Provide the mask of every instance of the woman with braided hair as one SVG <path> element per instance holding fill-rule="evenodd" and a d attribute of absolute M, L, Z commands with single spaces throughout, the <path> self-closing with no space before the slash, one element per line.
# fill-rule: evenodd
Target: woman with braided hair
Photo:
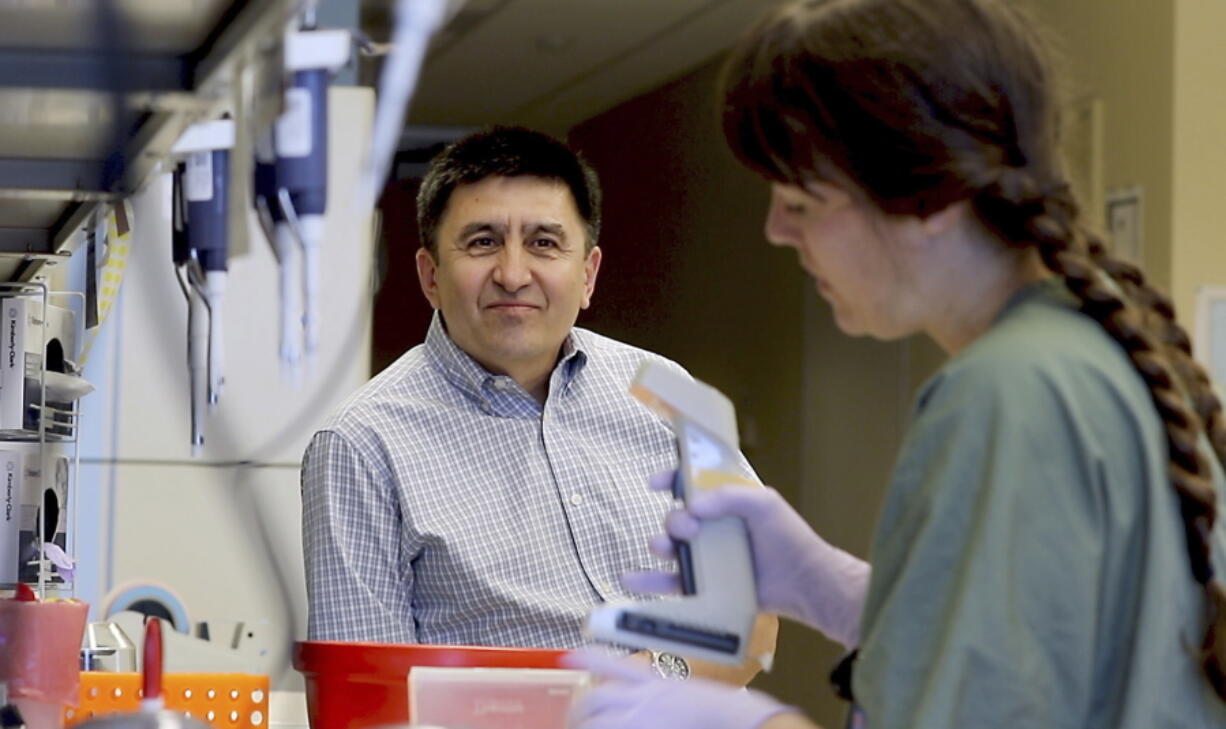
<path fill-rule="evenodd" d="M 728 61 L 724 82 L 724 131 L 734 154 L 773 186 L 765 233 L 773 244 L 793 248 L 845 333 L 890 339 L 926 332 L 950 357 L 919 393 L 876 530 L 869 566 L 823 542 L 773 490 L 728 487 L 705 494 L 668 519 L 671 538 L 691 538 L 700 520 L 735 514 L 749 526 L 762 608 L 804 622 L 846 645 L 850 654 L 834 674 L 853 707 L 848 725 L 887 728 L 1103 727 L 1134 729 L 1226 727 L 1226 548 L 1221 491 L 1226 432 L 1221 409 L 1167 298 L 1084 227 L 1059 161 L 1057 106 L 1049 61 L 1035 26 L 1010 0 L 804 0 L 778 8 L 753 30 Z M 733 692 L 699 681 L 665 682 L 634 666 L 585 655 L 574 660 L 606 678 L 575 710 L 579 729 L 809 727 L 806 719 L 757 692 Z M 631 589 L 664 589 L 672 576 L 648 573 L 625 578 Z M 667 553 L 667 537 L 652 547 Z"/>

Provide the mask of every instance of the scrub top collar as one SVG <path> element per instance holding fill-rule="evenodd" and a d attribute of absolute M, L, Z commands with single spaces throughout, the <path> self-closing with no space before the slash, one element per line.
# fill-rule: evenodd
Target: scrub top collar
<path fill-rule="evenodd" d="M 1022 287 L 1009 298 L 993 320 L 993 326 L 999 323 L 1012 311 L 1025 302 L 1035 298 L 1049 296 L 1055 297 L 1062 296 L 1071 296 L 1062 278 L 1055 276 L 1048 276 Z"/>

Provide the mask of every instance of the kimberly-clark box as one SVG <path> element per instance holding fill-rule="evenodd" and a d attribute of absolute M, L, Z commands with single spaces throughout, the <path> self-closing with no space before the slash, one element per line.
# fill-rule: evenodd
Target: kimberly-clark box
<path fill-rule="evenodd" d="M 19 570 L 19 535 L 22 519 L 23 507 L 23 454 L 14 450 L 0 450 L 0 589 L 12 589 L 17 581 Z"/>
<path fill-rule="evenodd" d="M 568 714 L 574 701 L 589 686 L 588 672 L 557 669 L 455 668 L 413 667 L 409 673 L 409 721 L 416 725 L 432 725 L 470 729 L 566 729 Z"/>
<path fill-rule="evenodd" d="M 71 463 L 66 444 L 49 442 L 40 448 L 38 443 L 7 443 L 8 448 L 24 448 L 21 476 L 23 494 L 18 536 L 18 580 L 31 584 L 38 582 L 40 567 L 45 563 L 44 544 L 52 543 L 67 553 L 71 497 Z M 71 584 L 71 580 L 48 565 L 44 576 L 49 584 L 65 587 Z"/>
<path fill-rule="evenodd" d="M 67 361 L 75 357 L 76 335 L 74 314 L 71 310 L 48 304 L 45 315 L 42 299 L 31 297 L 0 298 L 0 431 L 38 431 L 38 406 L 40 402 L 43 369 L 65 373 Z M 71 435 L 71 430 L 50 422 L 47 428 L 52 435 Z M 48 402 L 49 405 L 71 410 L 71 404 Z"/>

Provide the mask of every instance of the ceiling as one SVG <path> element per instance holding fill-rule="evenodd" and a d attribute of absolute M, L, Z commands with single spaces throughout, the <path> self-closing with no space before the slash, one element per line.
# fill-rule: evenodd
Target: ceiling
<path fill-rule="evenodd" d="M 266 56 L 267 38 L 276 38 L 296 9 L 291 0 L 0 0 L 0 281 L 29 280 L 45 263 L 65 259 L 80 242 L 82 225 L 111 202 L 137 189 L 163 159 L 184 129 L 201 115 L 216 113 L 229 95 L 236 68 L 251 58 Z"/>
<path fill-rule="evenodd" d="M 681 75 L 729 47 L 753 21 L 778 0 L 467 0 L 433 44 L 409 118 L 414 125 L 471 126 L 498 122 L 522 124 L 559 134 L 577 123 Z M 363 26 L 376 40 L 388 38 L 391 0 L 363 0 Z"/>
<path fill-rule="evenodd" d="M 106 23 L 106 4 L 94 0 L 3 0 L 3 22 L 0 26 L 0 48 L 84 49 L 105 47 L 117 39 L 103 37 L 97 30 Z M 123 18 L 124 45 L 145 53 L 179 52 L 185 48 L 195 49 L 204 37 L 218 25 L 231 3 L 227 0 L 111 0 L 113 9 Z"/>

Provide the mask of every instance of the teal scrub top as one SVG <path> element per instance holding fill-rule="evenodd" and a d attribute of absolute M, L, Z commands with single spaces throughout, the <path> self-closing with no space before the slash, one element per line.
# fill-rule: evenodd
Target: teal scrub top
<path fill-rule="evenodd" d="M 1216 697 L 1193 656 L 1206 624 L 1207 599 L 1191 575 L 1177 499 L 1168 479 L 1165 435 L 1147 389 L 1125 354 L 1096 321 L 1079 312 L 1064 286 L 1050 279 L 1019 291 L 986 333 L 942 368 L 920 391 L 871 548 L 873 570 L 862 622 L 862 641 L 852 680 L 857 705 L 851 723 L 872 729 L 1063 728 L 1160 729 L 1226 727 L 1226 704 Z M 1226 564 L 1226 502 L 1213 536 L 1218 575 Z M 1216 471 L 1220 502 L 1222 473 Z"/>

